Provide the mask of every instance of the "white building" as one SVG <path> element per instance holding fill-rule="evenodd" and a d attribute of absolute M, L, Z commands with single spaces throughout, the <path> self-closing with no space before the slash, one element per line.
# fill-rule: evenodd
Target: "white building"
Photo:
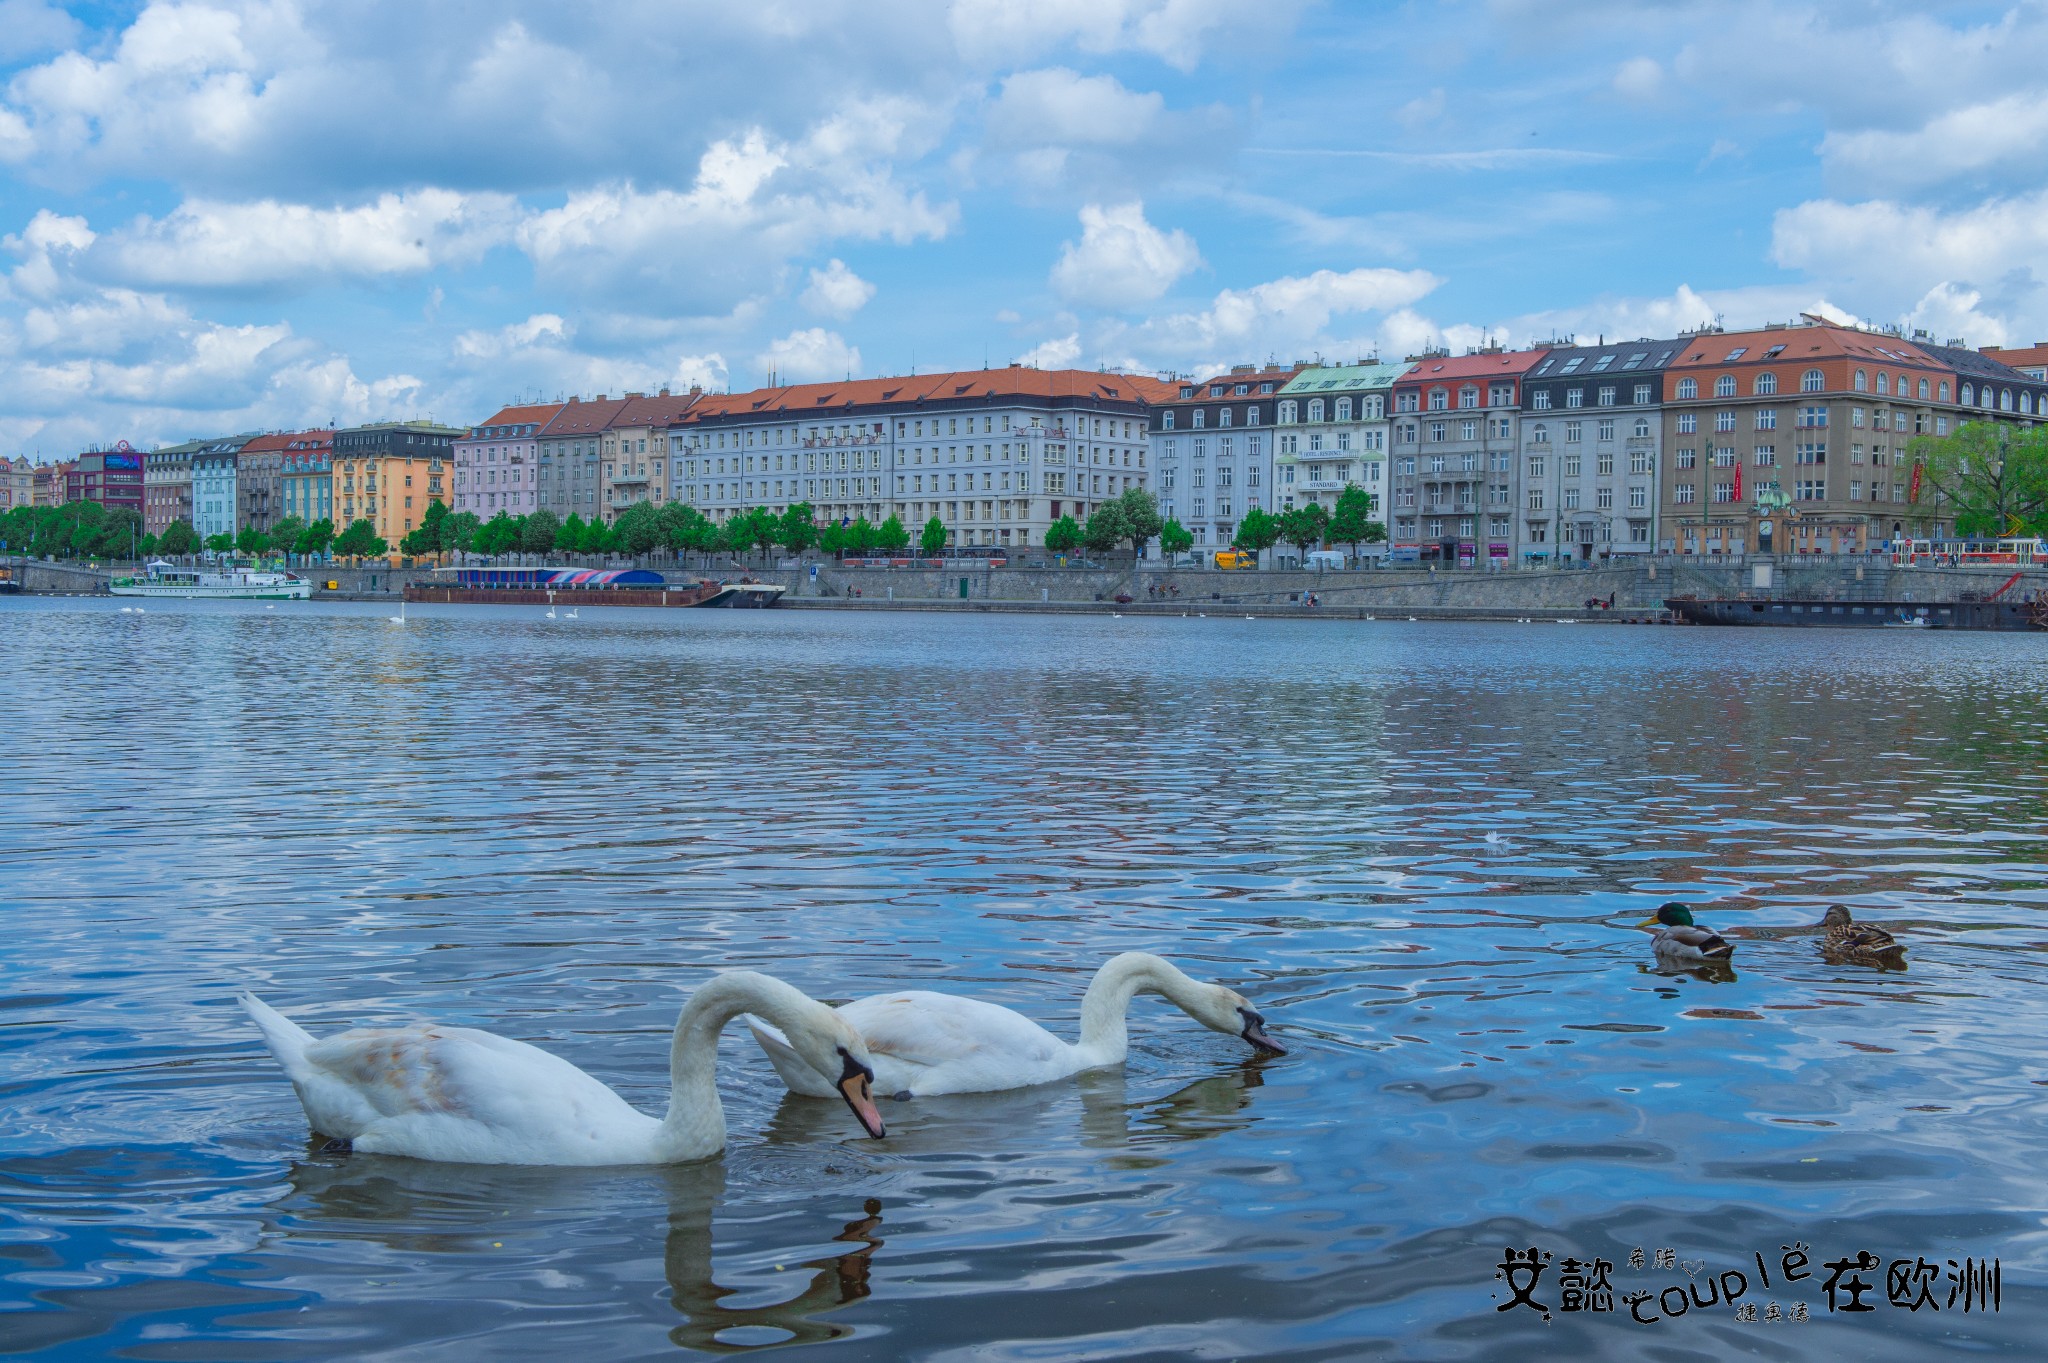
<path fill-rule="evenodd" d="M 1253 509 L 1276 511 L 1275 458 L 1278 393 L 1304 366 L 1262 368 L 1246 363 L 1209 379 L 1177 383 L 1172 398 L 1153 411 L 1151 428 L 1162 517 L 1178 520 L 1190 533 L 1197 556 L 1230 546 L 1243 515 Z"/>

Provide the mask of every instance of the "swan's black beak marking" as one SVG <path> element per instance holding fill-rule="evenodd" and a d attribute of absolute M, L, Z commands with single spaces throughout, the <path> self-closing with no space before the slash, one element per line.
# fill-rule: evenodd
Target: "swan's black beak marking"
<path fill-rule="evenodd" d="M 1288 1054 L 1286 1047 L 1273 1039 L 1265 1030 L 1265 1020 L 1263 1016 L 1241 1006 L 1238 1010 L 1245 1023 L 1240 1035 L 1247 1042 L 1260 1051 L 1278 1055 Z"/>
<path fill-rule="evenodd" d="M 842 1074 L 836 1086 L 869 1137 L 879 1139 L 885 1136 L 885 1125 L 872 1097 L 873 1071 L 859 1063 L 842 1047 L 838 1050 L 843 1059 Z"/>

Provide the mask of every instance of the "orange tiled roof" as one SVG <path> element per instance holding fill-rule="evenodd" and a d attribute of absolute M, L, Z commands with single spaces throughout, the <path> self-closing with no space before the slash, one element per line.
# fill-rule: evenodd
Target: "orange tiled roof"
<path fill-rule="evenodd" d="M 1400 384 L 1439 382 L 1500 376 L 1519 377 L 1535 366 L 1551 348 L 1546 346 L 1522 351 L 1501 351 L 1462 356 L 1432 357 L 1416 361 L 1395 381 Z"/>
<path fill-rule="evenodd" d="M 631 399 L 602 397 L 588 401 L 573 400 L 563 405 L 538 433 L 542 437 L 565 436 L 594 434 L 603 430 L 619 412 L 625 409 Z"/>
<path fill-rule="evenodd" d="M 2012 347 L 1986 346 L 1980 348 L 1980 353 L 2005 365 L 2017 369 L 2048 366 L 2048 341 L 2042 341 L 2028 347 Z"/>
<path fill-rule="evenodd" d="M 1785 347 L 1769 362 L 1784 365 L 1812 359 L 1863 357 L 1874 363 L 1907 364 L 1942 370 L 1948 367 L 1901 338 L 1825 323 L 1700 334 L 1679 338 L 1680 350 L 1669 369 L 1716 368 L 1732 363 L 1754 364 L 1762 361 L 1772 347 Z M 1727 358 L 1739 348 L 1744 352 L 1737 360 Z"/>
<path fill-rule="evenodd" d="M 489 418 L 473 424 L 472 429 L 485 426 L 532 424 L 544 426 L 566 404 L 558 403 L 506 406 Z"/>
<path fill-rule="evenodd" d="M 1149 404 L 1170 400 L 1177 391 L 1174 385 L 1147 376 L 1066 369 L 1049 371 L 1014 364 L 1005 368 L 838 381 L 757 389 L 735 394 L 703 395 L 679 419 L 682 425 L 728 416 L 798 417 L 890 403 L 904 404 L 974 397 L 1102 400 Z"/>
<path fill-rule="evenodd" d="M 314 430 L 265 434 L 251 440 L 240 449 L 243 454 L 286 449 L 294 442 L 315 438 L 323 438 L 324 442 L 331 445 L 334 432 L 330 429 Z"/>

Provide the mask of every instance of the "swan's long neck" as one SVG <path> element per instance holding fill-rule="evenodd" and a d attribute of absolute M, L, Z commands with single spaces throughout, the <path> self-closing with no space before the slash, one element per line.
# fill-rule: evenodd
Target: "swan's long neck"
<path fill-rule="evenodd" d="M 725 1123 L 716 1083 L 716 1053 L 719 1033 L 733 1017 L 751 1012 L 789 1033 L 798 1024 L 802 1011 L 824 1007 L 795 988 L 770 976 L 748 971 L 721 973 L 698 988 L 682 1009 L 674 1029 L 671 1051 L 671 1098 L 660 1136 L 671 1157 L 695 1158 L 717 1153 L 725 1144 Z"/>
<path fill-rule="evenodd" d="M 1098 970 L 1082 1002 L 1080 1047 L 1090 1051 L 1095 1064 L 1112 1064 L 1124 1060 L 1128 1050 L 1127 1012 L 1131 999 L 1140 992 L 1160 993 L 1185 1011 L 1193 1012 L 1198 991 L 1204 987 L 1162 958 L 1143 952 L 1127 952 L 1112 958 Z"/>

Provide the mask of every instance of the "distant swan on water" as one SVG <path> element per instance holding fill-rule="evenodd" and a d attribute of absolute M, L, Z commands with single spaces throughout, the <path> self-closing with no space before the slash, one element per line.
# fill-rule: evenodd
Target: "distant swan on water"
<path fill-rule="evenodd" d="M 400 614 L 392 617 L 388 617 L 389 622 L 402 625 L 407 624 L 406 611 L 406 601 L 401 597 L 401 607 Z"/>
<path fill-rule="evenodd" d="M 718 1033 L 731 1018 L 748 1013 L 772 1020 L 801 1063 L 834 1076 L 824 1089 L 843 1098 L 869 1136 L 881 1138 L 885 1127 L 872 1099 L 873 1061 L 864 1039 L 834 1011 L 773 976 L 737 970 L 715 976 L 697 989 L 680 1011 L 670 1046 L 671 1095 L 665 1118 L 648 1117 L 580 1068 L 536 1047 L 476 1029 L 428 1024 L 358 1029 L 318 1040 L 249 993 L 239 999 L 289 1077 L 314 1130 L 363 1152 L 463 1163 L 586 1166 L 673 1163 L 715 1156 L 726 1144 L 726 1126 L 714 1076 Z"/>
<path fill-rule="evenodd" d="M 1124 1061 L 1128 1050 L 1127 1010 L 1136 993 L 1159 993 L 1209 1029 L 1237 1036 L 1260 1051 L 1283 1055 L 1286 1048 L 1266 1035 L 1264 1017 L 1240 994 L 1224 986 L 1197 981 L 1155 954 L 1128 951 L 1110 959 L 1098 970 L 1082 1001 L 1080 1043 L 1070 1044 L 1012 1009 L 977 999 L 929 991 L 898 991 L 856 1000 L 837 1008 L 837 1014 L 861 1033 L 875 1056 L 877 1091 L 898 1097 L 992 1091 L 1033 1086 Z M 801 1095 L 828 1097 L 834 1092 L 830 1073 L 798 1052 L 777 1028 L 755 1020 L 750 1029 L 787 1085 Z"/>

